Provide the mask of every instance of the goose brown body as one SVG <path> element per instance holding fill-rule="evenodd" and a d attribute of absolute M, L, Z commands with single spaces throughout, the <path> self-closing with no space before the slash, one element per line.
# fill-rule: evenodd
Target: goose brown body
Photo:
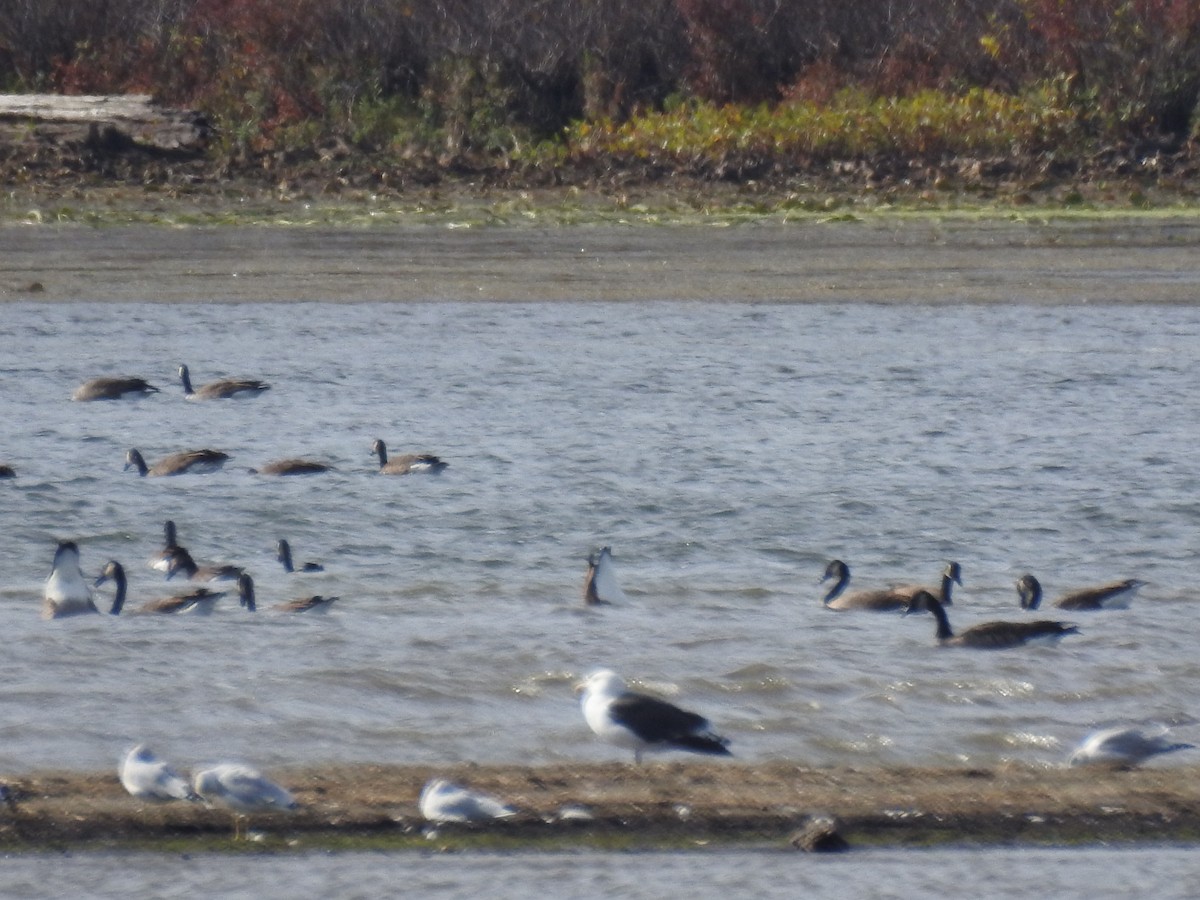
<path fill-rule="evenodd" d="M 223 452 L 209 449 L 189 450 L 168 455 L 151 466 L 147 465 L 141 453 L 136 449 L 131 449 L 126 453 L 125 470 L 133 468 L 142 476 L 174 476 L 186 474 L 210 474 L 221 469 L 230 456 Z"/>
<path fill-rule="evenodd" d="M 1127 608 L 1140 588 L 1146 583 L 1137 579 L 1127 579 L 1072 591 L 1055 600 L 1054 607 L 1062 609 L 1080 611 Z M 1036 577 L 1031 574 L 1025 574 L 1016 583 L 1021 608 L 1034 610 L 1039 607 L 1042 599 L 1042 586 Z"/>
<path fill-rule="evenodd" d="M 1055 643 L 1066 635 L 1078 633 L 1078 627 L 1064 622 L 1045 620 L 1023 622 L 1019 621 L 994 621 L 975 625 L 957 634 L 951 629 L 947 615 L 941 603 L 927 591 L 920 591 L 913 599 L 905 613 L 926 610 L 934 614 L 937 622 L 936 637 L 939 645 L 980 649 L 1007 649 L 1033 643 Z"/>
<path fill-rule="evenodd" d="M 100 377 L 83 383 L 72 393 L 72 401 L 94 401 L 115 400 L 144 397 L 160 391 L 142 378 L 126 376 L 124 377 Z"/>

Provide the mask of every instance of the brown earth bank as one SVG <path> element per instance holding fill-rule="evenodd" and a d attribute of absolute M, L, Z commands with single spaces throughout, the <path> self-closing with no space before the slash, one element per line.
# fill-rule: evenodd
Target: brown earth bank
<path fill-rule="evenodd" d="M 1016 843 L 1089 843 L 1142 840 L 1194 842 L 1200 838 L 1200 771 L 1195 767 L 1119 771 L 1001 766 L 994 768 L 813 768 L 786 762 L 755 764 L 659 762 L 644 765 L 614 764 L 404 766 L 400 765 L 342 765 L 275 770 L 269 774 L 292 791 L 302 807 L 297 812 L 253 816 L 249 823 L 255 846 L 307 848 L 450 849 L 490 846 L 534 850 L 550 846 L 683 849 L 704 846 L 788 846 L 788 839 L 813 816 L 832 816 L 850 846 Z M 202 849 L 233 845 L 230 813 L 183 802 L 149 806 L 125 794 L 114 773 L 39 772 L 8 779 L 8 809 L 0 808 L 0 847 L 8 851 L 62 849 L 77 847 Z M 416 805 L 422 786 L 434 775 L 494 794 L 522 810 L 516 818 L 491 825 L 426 832 Z"/>
<path fill-rule="evenodd" d="M 1016 207 L 1093 205 L 1138 209 L 1194 203 L 1200 195 L 1200 151 L 1190 145 L 1132 144 L 1099 148 L 1084 158 L 1046 153 L 996 158 L 911 158 L 891 153 L 865 159 L 789 161 L 767 159 L 696 168 L 599 159 L 553 166 L 543 164 L 499 164 L 486 158 L 449 160 L 397 159 L 364 153 L 344 143 L 241 160 L 213 160 L 199 153 L 156 150 L 94 135 L 84 140 L 62 140 L 60 135 L 25 131 L 20 141 L 0 133 L 0 181 L 11 204 L 88 204 L 99 212 L 181 201 L 205 208 L 234 199 L 260 209 L 295 202 L 332 203 L 388 200 L 420 209 L 474 202 L 498 203 L 529 196 L 543 207 L 567 204 L 589 210 L 628 209 L 632 207 L 708 209 L 751 206 L 761 209 L 823 210 L 896 204 L 933 208 L 997 204 Z"/>

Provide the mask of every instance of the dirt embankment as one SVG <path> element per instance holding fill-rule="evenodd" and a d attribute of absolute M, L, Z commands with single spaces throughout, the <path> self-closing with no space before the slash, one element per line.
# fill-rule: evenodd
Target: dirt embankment
<path fill-rule="evenodd" d="M 368 839 L 401 848 L 407 845 L 427 846 L 416 802 L 423 784 L 435 774 L 496 795 L 523 810 L 519 817 L 460 837 L 501 836 L 519 848 L 526 841 L 531 849 L 553 842 L 601 846 L 679 846 L 715 842 L 786 844 L 787 838 L 813 814 L 834 815 L 850 845 L 909 845 L 933 842 L 998 843 L 1089 842 L 1144 839 L 1193 841 L 1200 838 L 1200 779 L 1194 767 L 1121 772 L 1011 767 L 988 769 L 815 769 L 783 762 L 750 765 L 687 762 L 643 765 L 463 766 L 442 767 L 368 765 L 275 771 L 270 774 L 293 791 L 303 808 L 296 813 L 253 816 L 249 825 L 269 840 L 301 846 L 345 846 L 348 841 Z M 50 772 L 8 780 L 11 803 L 0 814 L 0 843 L 11 850 L 80 846 L 144 846 L 163 841 L 226 841 L 231 837 L 230 813 L 183 802 L 148 806 L 126 795 L 114 775 Z"/>

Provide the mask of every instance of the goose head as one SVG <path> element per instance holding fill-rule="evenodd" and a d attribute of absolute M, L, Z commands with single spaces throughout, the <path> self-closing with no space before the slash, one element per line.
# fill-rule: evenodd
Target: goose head
<path fill-rule="evenodd" d="M 113 581 L 116 586 L 116 591 L 110 611 L 111 615 L 119 615 L 123 607 L 126 598 L 127 584 L 126 575 L 122 565 L 114 560 L 109 560 L 92 586 L 99 587 L 109 581 Z"/>
<path fill-rule="evenodd" d="M 135 449 L 128 450 L 125 458 L 124 471 L 127 471 L 132 468 L 136 469 L 140 476 L 146 476 L 148 473 L 148 468 L 142 455 L 139 450 Z"/>
<path fill-rule="evenodd" d="M 1016 585 L 1021 609 L 1037 610 L 1042 599 L 1042 588 L 1037 578 L 1033 575 L 1028 573 L 1018 578 Z"/>
<path fill-rule="evenodd" d="M 830 561 L 817 584 L 822 584 L 833 578 L 834 583 L 823 599 L 823 602 L 828 603 L 836 598 L 845 588 L 850 578 L 849 566 L 839 559 Z"/>

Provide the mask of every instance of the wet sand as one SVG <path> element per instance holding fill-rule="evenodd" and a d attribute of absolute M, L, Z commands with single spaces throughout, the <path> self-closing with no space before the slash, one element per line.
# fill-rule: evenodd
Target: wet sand
<path fill-rule="evenodd" d="M 1011 766 L 989 769 L 816 769 L 783 762 L 756 764 L 689 762 L 654 762 L 639 767 L 620 763 L 546 766 L 363 766 L 273 771 L 270 775 L 293 791 L 303 808 L 296 813 L 254 816 L 249 824 L 268 844 L 306 848 L 356 846 L 355 841 L 386 848 L 429 847 L 416 805 L 421 786 L 434 774 L 498 795 L 523 811 L 516 819 L 471 832 L 442 829 L 438 840 L 504 838 L 513 849 L 559 846 L 699 847 L 711 842 L 787 846 L 787 839 L 813 814 L 836 816 L 850 845 L 914 845 L 932 843 L 1092 843 L 1117 840 L 1195 841 L 1200 835 L 1200 779 L 1196 767 L 1163 767 L 1124 772 Z M 183 802 L 148 806 L 126 795 L 114 773 L 36 773 L 7 781 L 14 803 L 0 811 L 0 845 L 9 850 L 83 846 L 151 846 L 166 841 L 207 847 L 231 842 L 230 813 Z M 589 818 L 563 820 L 560 812 L 570 805 L 588 810 Z"/>
<path fill-rule="evenodd" d="M 1200 276 L 1194 263 L 1200 244 L 1200 220 L 1188 218 L 1002 219 L 876 216 L 857 221 L 755 222 L 676 226 L 598 224 L 561 227 L 467 225 L 448 220 L 412 225 L 350 228 L 247 226 L 210 227 L 34 225 L 0 227 L 0 300 L 170 302 L 679 300 L 683 301 L 965 303 L 1193 303 L 1200 297 Z"/>

